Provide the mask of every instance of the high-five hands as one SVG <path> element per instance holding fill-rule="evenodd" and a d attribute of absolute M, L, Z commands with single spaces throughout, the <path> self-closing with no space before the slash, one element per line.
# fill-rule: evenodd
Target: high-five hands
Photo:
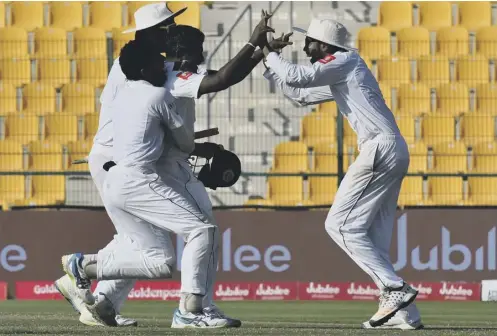
<path fill-rule="evenodd" d="M 268 44 L 267 37 L 267 32 L 273 32 L 274 34 L 274 29 L 267 25 L 269 20 L 273 15 L 263 10 L 261 12 L 261 20 L 255 28 L 250 39 L 250 43 L 255 46 L 262 48 Z"/>
<path fill-rule="evenodd" d="M 294 34 L 291 32 L 287 34 L 282 33 L 280 38 L 274 39 L 269 43 L 270 50 L 271 49 L 279 53 L 285 47 L 294 43 L 290 41 L 290 37 Z"/>

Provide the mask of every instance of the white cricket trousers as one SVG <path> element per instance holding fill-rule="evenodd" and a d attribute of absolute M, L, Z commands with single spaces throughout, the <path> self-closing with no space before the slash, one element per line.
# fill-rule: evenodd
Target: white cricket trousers
<path fill-rule="evenodd" d="M 181 292 L 206 295 L 210 281 L 209 277 L 215 274 L 214 260 L 218 249 L 218 230 L 214 220 L 210 200 L 203 184 L 197 180 L 187 162 L 174 160 L 166 163 L 167 167 L 161 167 L 161 175 L 157 174 L 155 168 L 125 167 L 118 164 L 110 169 L 106 176 L 103 194 L 110 213 L 119 222 L 129 223 L 134 222 L 132 226 L 121 228 L 128 232 L 130 238 L 140 240 L 141 231 L 175 232 L 186 241 L 182 258 Z M 151 246 L 141 245 L 139 249 L 122 248 L 111 252 L 102 251 L 98 252 L 97 273 L 99 279 L 138 278 L 158 278 L 163 274 L 162 269 L 150 264 L 150 258 L 144 258 L 143 253 L 150 254 L 154 253 L 158 260 L 169 257 L 167 250 L 156 245 Z"/>
<path fill-rule="evenodd" d="M 407 172 L 409 164 L 409 154 L 407 146 L 402 136 L 398 135 L 383 135 L 362 144 L 359 156 L 349 168 L 338 190 L 333 204 L 325 222 L 325 228 L 331 237 L 373 280 L 381 291 L 388 287 L 398 287 L 403 285 L 403 279 L 396 275 L 389 254 L 398 198 L 402 181 Z"/>
<path fill-rule="evenodd" d="M 136 240 L 136 238 L 129 237 L 126 228 L 136 225 L 135 221 L 125 222 L 130 220 L 126 218 L 116 219 L 110 213 L 109 216 L 116 229 L 116 233 L 109 244 L 100 251 L 104 253 L 110 252 L 125 248 L 136 249 L 138 244 L 144 244 L 148 246 L 159 245 L 167 251 L 168 257 L 161 258 L 159 261 L 152 260 L 155 262 L 162 263 L 166 263 L 173 267 L 175 262 L 174 251 L 170 237 L 168 232 L 159 232 L 151 229 L 147 232 L 142 232 L 140 236 L 142 242 Z M 103 168 L 104 163 L 112 160 L 112 147 L 100 145 L 95 142 L 88 157 L 90 173 L 102 199 L 104 206 L 109 214 L 103 193 L 103 187 L 105 178 L 107 173 Z M 103 293 L 111 302 L 119 313 L 136 281 L 135 279 L 118 279 L 116 280 L 105 280 L 99 281 L 94 293 Z M 152 254 L 151 259 L 156 258 Z"/>

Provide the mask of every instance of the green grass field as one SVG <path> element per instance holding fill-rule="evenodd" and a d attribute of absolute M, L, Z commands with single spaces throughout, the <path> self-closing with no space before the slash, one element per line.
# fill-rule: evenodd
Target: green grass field
<path fill-rule="evenodd" d="M 8 301 L 0 303 L 0 335 L 153 335 L 213 334 L 218 335 L 338 335 L 401 335 L 414 332 L 385 330 L 360 330 L 360 323 L 374 313 L 377 304 L 370 302 L 245 302 L 219 303 L 220 307 L 228 313 L 243 320 L 243 326 L 239 329 L 196 330 L 178 330 L 170 329 L 171 316 L 176 304 L 172 302 L 128 302 L 123 312 L 127 316 L 138 318 L 140 325 L 136 328 L 117 328 L 87 327 L 79 323 L 76 315 L 65 301 L 34 302 L 26 301 Z M 429 302 L 418 304 L 423 316 L 426 329 L 421 331 L 414 331 L 420 335 L 497 335 L 497 307 L 496 303 L 464 302 Z"/>

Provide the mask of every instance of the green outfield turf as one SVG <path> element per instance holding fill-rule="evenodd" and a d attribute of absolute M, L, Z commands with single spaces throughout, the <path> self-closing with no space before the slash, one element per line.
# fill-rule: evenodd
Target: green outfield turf
<path fill-rule="evenodd" d="M 9 301 L 0 303 L 0 335 L 159 335 L 207 334 L 224 335 L 348 335 L 404 335 L 411 332 L 384 330 L 360 330 L 360 322 L 368 318 L 376 309 L 376 303 L 352 302 L 247 302 L 219 303 L 220 307 L 228 313 L 243 320 L 243 327 L 238 329 L 198 330 L 174 330 L 169 328 L 175 303 L 157 302 L 128 302 L 123 313 L 127 316 L 132 316 L 139 320 L 140 326 L 136 328 L 117 328 L 87 327 L 78 323 L 77 316 L 64 301 L 46 302 Z M 435 302 L 437 303 L 418 303 L 427 329 L 415 332 L 420 335 L 497 335 L 497 304 L 493 303 Z"/>

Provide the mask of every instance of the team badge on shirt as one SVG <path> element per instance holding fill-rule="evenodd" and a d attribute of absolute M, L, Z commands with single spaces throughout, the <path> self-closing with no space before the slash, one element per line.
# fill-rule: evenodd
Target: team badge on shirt
<path fill-rule="evenodd" d="M 326 64 L 336 59 L 333 55 L 328 55 L 324 58 L 319 60 L 320 63 L 325 64 Z"/>
<path fill-rule="evenodd" d="M 184 80 L 188 80 L 188 78 L 194 73 L 190 72 L 181 72 L 177 74 L 177 77 L 182 79 Z"/>

